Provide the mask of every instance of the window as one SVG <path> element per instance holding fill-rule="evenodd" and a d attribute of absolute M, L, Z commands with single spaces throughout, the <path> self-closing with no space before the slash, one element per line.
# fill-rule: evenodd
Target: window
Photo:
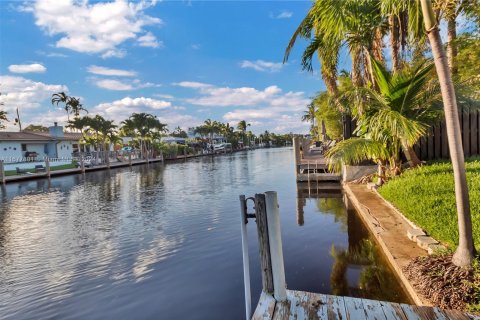
<path fill-rule="evenodd" d="M 25 144 L 21 144 L 21 147 L 22 151 L 27 151 L 27 145 Z"/>

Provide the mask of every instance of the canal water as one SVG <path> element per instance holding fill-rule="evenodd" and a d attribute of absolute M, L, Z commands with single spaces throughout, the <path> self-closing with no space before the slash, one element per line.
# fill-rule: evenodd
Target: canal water
<path fill-rule="evenodd" d="M 292 152 L 290 148 L 258 150 L 214 157 L 203 157 L 175 163 L 146 165 L 35 181 L 8 184 L 1 189 L 0 211 L 0 319 L 244 319 L 244 306 L 239 203 L 238 196 L 273 190 L 278 192 L 287 283 L 291 289 L 403 302 L 409 302 L 399 284 L 385 263 L 356 214 L 347 209 L 340 195 L 329 197 L 302 196 L 295 183 Z M 257 301 L 261 288 L 261 282 L 255 224 L 252 220 L 248 225 L 252 279 L 253 305 Z"/>

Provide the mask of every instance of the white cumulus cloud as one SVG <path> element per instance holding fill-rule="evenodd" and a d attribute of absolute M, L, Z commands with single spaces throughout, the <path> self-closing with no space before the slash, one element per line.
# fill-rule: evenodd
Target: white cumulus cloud
<path fill-rule="evenodd" d="M 129 80 L 105 79 L 101 79 L 93 78 L 92 81 L 97 87 L 104 89 L 115 91 L 125 91 L 141 89 L 146 88 L 156 87 L 160 87 L 162 85 L 148 82 L 143 83 L 139 79 Z"/>
<path fill-rule="evenodd" d="M 247 60 L 243 60 L 240 64 L 241 69 L 242 68 L 249 68 L 253 69 L 257 71 L 275 72 L 281 70 L 283 64 L 279 62 L 279 63 L 272 62 L 261 60 L 251 61 Z"/>
<path fill-rule="evenodd" d="M 110 68 L 93 65 L 92 65 L 87 68 L 87 72 L 98 75 L 111 76 L 132 77 L 136 76 L 137 72 L 129 70 L 114 69 Z"/>
<path fill-rule="evenodd" d="M 288 11 L 283 11 L 275 17 L 278 19 L 284 19 L 291 18 L 293 15 L 293 13 Z"/>
<path fill-rule="evenodd" d="M 157 40 L 155 36 L 150 32 L 147 32 L 146 34 L 138 38 L 138 42 L 140 46 L 147 47 L 157 48 L 163 46 L 163 42 Z"/>
<path fill-rule="evenodd" d="M 156 41 L 155 37 L 150 33 L 145 34 L 144 26 L 161 24 L 162 20 L 158 18 L 149 16 L 144 13 L 145 9 L 155 4 L 154 0 L 150 2 L 145 1 L 131 2 L 124 0 L 117 0 L 110 2 L 94 2 L 90 4 L 87 0 L 82 1 L 60 0 L 39 0 L 23 11 L 33 11 L 36 25 L 46 32 L 50 36 L 60 35 L 60 39 L 56 43 L 56 47 L 69 49 L 77 52 L 101 54 L 103 58 L 114 57 L 124 57 L 125 51 L 118 47 L 128 40 L 138 39 L 148 35 L 150 45 Z"/>
<path fill-rule="evenodd" d="M 13 73 L 43 73 L 48 69 L 41 64 L 37 63 L 33 63 L 34 64 L 9 65 L 8 69 L 9 71 Z"/>

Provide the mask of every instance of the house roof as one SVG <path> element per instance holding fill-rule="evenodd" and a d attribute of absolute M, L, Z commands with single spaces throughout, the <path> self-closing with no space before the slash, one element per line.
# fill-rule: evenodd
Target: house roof
<path fill-rule="evenodd" d="M 64 141 L 79 141 L 82 137 L 82 133 L 70 133 L 66 132 L 63 137 L 56 137 L 52 136 L 47 132 L 4 132 L 0 131 L 0 141 L 36 141 L 40 142 L 57 141 L 59 140 Z"/>

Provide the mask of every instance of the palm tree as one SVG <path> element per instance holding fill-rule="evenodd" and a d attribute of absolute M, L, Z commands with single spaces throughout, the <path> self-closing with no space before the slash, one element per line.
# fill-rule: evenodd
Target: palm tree
<path fill-rule="evenodd" d="M 237 128 L 241 133 L 243 145 L 245 146 L 245 136 L 247 128 L 248 127 L 252 125 L 244 120 L 242 120 L 238 122 Z"/>
<path fill-rule="evenodd" d="M 473 260 L 474 249 L 468 188 L 465 170 L 464 157 L 455 91 L 447 59 L 445 54 L 440 35 L 437 21 L 433 11 L 431 0 L 421 0 L 421 3 L 426 31 L 431 47 L 440 84 L 445 114 L 448 142 L 453 169 L 455 182 L 455 188 L 459 233 L 459 245 L 451 261 L 457 266 L 470 266 Z"/>
<path fill-rule="evenodd" d="M 86 111 L 84 112 L 88 113 L 87 109 L 85 109 L 81 103 L 79 98 L 71 97 L 69 97 L 67 104 L 68 104 L 70 111 L 74 116 L 75 117 L 79 117 L 81 111 Z"/>
<path fill-rule="evenodd" d="M 2 110 L 0 110 L 0 129 L 4 129 L 5 127 L 6 126 L 2 123 L 8 121 L 8 119 L 6 115 L 7 115 L 7 112 Z"/>
<path fill-rule="evenodd" d="M 148 156 L 149 149 L 149 141 L 152 145 L 152 142 L 160 138 L 161 134 L 167 132 L 167 125 L 160 122 L 156 116 L 150 114 L 144 113 L 133 113 L 130 117 L 122 122 L 122 130 L 124 135 L 130 135 L 139 139 L 140 148 L 141 156 L 145 158 L 145 151 Z"/>
<path fill-rule="evenodd" d="M 69 103 L 68 105 L 69 98 L 70 97 L 66 95 L 65 92 L 58 92 L 60 93 L 56 93 L 52 94 L 52 98 L 51 101 L 52 105 L 55 104 L 58 106 L 59 103 L 63 103 L 64 104 L 64 108 L 67 113 L 67 117 L 69 121 L 70 107 Z"/>
<path fill-rule="evenodd" d="M 394 74 L 388 71 L 377 61 L 372 58 L 373 74 L 380 92 L 368 87 L 357 88 L 357 96 L 361 98 L 356 101 L 353 112 L 357 119 L 357 125 L 356 132 L 359 138 L 342 141 L 330 150 L 327 155 L 331 167 L 338 169 L 342 162 L 352 164 L 369 159 L 375 161 L 379 166 L 379 172 L 382 179 L 387 175 L 396 175 L 400 173 L 401 167 L 399 161 L 400 149 L 409 150 L 426 132 L 430 124 L 437 120 L 441 115 L 441 110 L 436 102 L 438 101 L 438 85 L 429 82 L 429 74 L 433 68 L 433 63 L 428 63 L 409 70 L 403 70 Z"/>

